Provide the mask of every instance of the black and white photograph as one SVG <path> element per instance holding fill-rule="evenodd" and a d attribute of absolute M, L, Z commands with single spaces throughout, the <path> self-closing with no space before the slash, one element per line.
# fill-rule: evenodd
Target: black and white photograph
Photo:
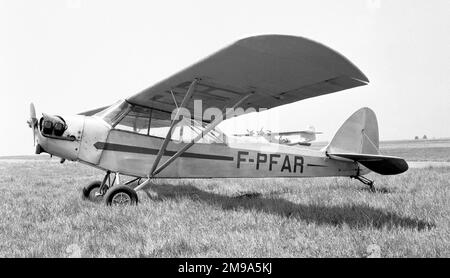
<path fill-rule="evenodd" d="M 242 1 L 170 0 L 158 1 L 88 0 L 0 0 L 0 126 L 0 258 L 159 258 L 167 260 L 171 273 L 193 273 L 206 276 L 222 273 L 256 273 L 267 276 L 279 272 L 283 266 L 269 259 L 308 258 L 450 258 L 450 0 L 396 0 Z M 205 261 L 199 259 L 228 259 L 232 261 Z"/>

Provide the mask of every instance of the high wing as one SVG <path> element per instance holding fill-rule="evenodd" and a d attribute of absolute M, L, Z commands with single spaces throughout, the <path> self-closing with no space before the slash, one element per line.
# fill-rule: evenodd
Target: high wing
<path fill-rule="evenodd" d="M 132 96 L 127 99 L 129 103 L 158 109 L 171 112 L 181 103 L 192 81 L 198 80 L 192 99 L 202 99 L 202 112 L 208 108 L 213 107 L 221 109 L 228 107 L 246 95 L 251 94 L 239 107 L 260 109 L 264 108 L 268 109 L 305 99 L 364 85 L 369 82 L 367 78 L 359 69 L 343 56 L 335 51 L 319 43 L 300 37 L 281 35 L 263 35 L 246 38 L 238 41 L 195 64 Z M 194 102 L 190 101 L 185 107 L 194 115 Z"/>

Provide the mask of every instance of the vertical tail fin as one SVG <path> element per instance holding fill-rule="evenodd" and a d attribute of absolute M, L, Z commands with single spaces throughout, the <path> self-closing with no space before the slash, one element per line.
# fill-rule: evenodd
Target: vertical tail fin
<path fill-rule="evenodd" d="M 343 153 L 366 154 L 372 154 L 376 155 L 379 154 L 379 137 L 377 120 L 374 112 L 369 108 L 365 107 L 358 110 L 347 119 L 337 132 L 327 148 L 327 153 Z"/>
<path fill-rule="evenodd" d="M 358 110 L 348 118 L 340 128 L 326 149 L 327 154 L 333 159 L 343 159 L 352 160 L 363 165 L 374 172 L 385 175 L 389 175 L 398 174 L 404 172 L 408 169 L 408 165 L 404 159 L 396 157 L 381 155 L 379 151 L 379 137 L 377 120 L 374 112 L 370 109 L 365 107 Z"/>

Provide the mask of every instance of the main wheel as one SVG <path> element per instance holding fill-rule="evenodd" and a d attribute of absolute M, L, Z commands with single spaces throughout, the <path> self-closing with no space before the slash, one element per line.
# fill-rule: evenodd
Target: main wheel
<path fill-rule="evenodd" d="M 104 197 L 104 201 L 106 205 L 110 206 L 111 205 L 136 205 L 138 202 L 138 197 L 136 191 L 128 186 L 124 185 L 118 185 L 114 186 L 108 190 Z"/>
<path fill-rule="evenodd" d="M 99 190 L 101 185 L 101 181 L 95 181 L 83 188 L 82 193 L 82 198 L 85 200 L 87 200 L 95 202 L 99 202 L 102 198 L 101 196 L 96 196 L 95 194 L 100 191 Z"/>

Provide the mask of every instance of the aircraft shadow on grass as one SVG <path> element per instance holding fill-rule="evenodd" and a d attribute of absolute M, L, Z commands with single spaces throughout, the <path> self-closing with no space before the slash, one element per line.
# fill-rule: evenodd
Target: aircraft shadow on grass
<path fill-rule="evenodd" d="M 284 217 L 298 219 L 310 223 L 315 223 L 321 225 L 326 225 L 341 226 L 346 224 L 351 228 L 373 227 L 379 229 L 385 228 L 390 229 L 398 227 L 421 230 L 434 228 L 436 224 L 408 217 L 400 216 L 393 212 L 390 212 L 360 204 L 345 205 L 339 206 L 329 206 L 317 204 L 297 204 L 284 199 L 271 196 L 266 197 L 258 193 L 251 193 L 238 196 L 230 196 L 222 195 L 201 190 L 194 186 L 189 184 L 175 186 L 168 184 L 155 184 L 143 190 L 151 200 L 158 201 L 170 199 L 177 199 L 188 198 L 197 201 L 201 201 L 214 206 L 219 206 L 223 209 L 228 210 L 254 210 L 277 215 Z M 151 194 L 152 190 L 157 196 Z"/>

